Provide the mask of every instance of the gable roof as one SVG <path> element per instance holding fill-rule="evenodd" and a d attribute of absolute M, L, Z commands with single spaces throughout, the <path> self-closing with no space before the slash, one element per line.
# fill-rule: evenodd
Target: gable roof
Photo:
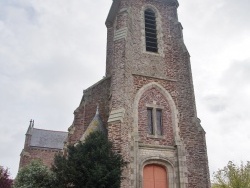
<path fill-rule="evenodd" d="M 55 131 L 39 129 L 33 128 L 31 132 L 31 137 L 30 146 L 37 147 L 45 148 L 58 149 L 63 149 L 64 145 L 65 140 L 66 141 L 68 133 L 66 132 Z"/>

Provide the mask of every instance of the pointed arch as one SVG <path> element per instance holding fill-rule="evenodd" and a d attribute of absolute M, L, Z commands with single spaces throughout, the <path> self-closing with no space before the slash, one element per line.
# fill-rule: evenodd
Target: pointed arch
<path fill-rule="evenodd" d="M 151 83 L 144 85 L 137 93 L 134 100 L 134 109 L 133 107 L 134 113 L 133 111 L 134 117 L 133 127 L 134 129 L 134 133 L 138 133 L 138 108 L 140 99 L 144 92 L 145 92 L 150 89 L 154 88 L 160 91 L 160 92 L 166 99 L 169 103 L 171 111 L 171 122 L 173 127 L 174 135 L 174 139 L 176 144 L 180 142 L 179 132 L 178 123 L 178 111 L 176 107 L 175 103 L 169 92 L 162 86 L 159 84 L 155 82 L 151 82 Z"/>

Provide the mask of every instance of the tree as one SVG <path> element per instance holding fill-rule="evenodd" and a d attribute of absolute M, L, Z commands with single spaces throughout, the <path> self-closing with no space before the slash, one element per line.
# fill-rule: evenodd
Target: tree
<path fill-rule="evenodd" d="M 84 143 L 79 142 L 76 146 L 68 146 L 68 153 L 67 157 L 58 155 L 55 158 L 54 164 L 52 168 L 56 176 L 56 183 L 55 187 L 62 188 L 70 187 L 81 188 L 116 188 L 120 187 L 122 168 L 125 164 L 120 154 L 118 154 L 112 151 L 112 143 L 108 139 L 103 133 L 96 131 L 98 132 L 91 133 L 86 139 Z"/>
<path fill-rule="evenodd" d="M 14 182 L 14 188 L 52 188 L 53 186 L 53 182 L 55 181 L 54 174 L 50 171 L 48 167 L 43 164 L 40 160 L 33 160 L 31 163 L 24 167 L 20 169 Z"/>
<path fill-rule="evenodd" d="M 229 162 L 226 167 L 222 168 L 224 169 L 219 169 L 215 174 L 214 172 L 213 188 L 250 188 L 250 162 L 247 162 L 247 164 L 245 166 L 242 162 L 240 166 L 235 165 L 232 161 L 229 161 Z"/>
<path fill-rule="evenodd" d="M 3 188 L 11 188 L 13 181 L 9 176 L 10 176 L 9 170 L 8 169 L 4 169 L 1 165 L 0 168 L 0 187 Z"/>

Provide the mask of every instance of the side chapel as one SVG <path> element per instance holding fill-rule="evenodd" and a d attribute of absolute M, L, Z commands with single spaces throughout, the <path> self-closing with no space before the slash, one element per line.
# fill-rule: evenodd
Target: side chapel
<path fill-rule="evenodd" d="M 21 155 L 20 167 L 27 164 L 30 159 L 37 158 L 44 160 L 45 153 L 63 152 L 63 145 L 74 144 L 80 140 L 84 140 L 89 133 L 98 129 L 107 132 L 107 136 L 114 143 L 114 150 L 120 153 L 128 164 L 124 167 L 121 188 L 210 188 L 210 183 L 205 133 L 197 116 L 189 53 L 183 41 L 182 26 L 178 20 L 177 9 L 179 5 L 177 0 L 114 0 L 106 21 L 107 31 L 107 43 L 106 76 L 97 83 L 85 90 L 79 106 L 75 111 L 73 124 L 69 128 L 68 133 L 48 131 L 35 129 L 32 122 L 27 132 L 25 147 Z M 37 145 L 32 144 L 35 138 Z M 100 108 L 97 110 L 97 103 Z"/>

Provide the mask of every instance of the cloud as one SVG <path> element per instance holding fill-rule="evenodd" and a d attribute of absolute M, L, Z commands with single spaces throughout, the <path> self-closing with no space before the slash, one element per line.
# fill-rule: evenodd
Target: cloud
<path fill-rule="evenodd" d="M 221 113 L 221 112 L 226 110 L 227 106 L 227 102 L 225 98 L 226 97 L 221 96 L 211 95 L 209 96 L 207 96 L 203 98 L 203 103 L 204 101 L 203 105 L 204 104 L 208 107 L 208 111 L 209 109 L 211 113 Z"/>
<path fill-rule="evenodd" d="M 105 73 L 106 33 L 106 29 L 104 23 L 109 7 L 112 2 L 100 1 L 85 1 L 77 0 L 73 1 L 63 0 L 44 1 L 40 0 L 36 1 L 24 0 L 10 0 L 6 1 L 0 1 L 0 124 L 1 128 L 0 137 L 1 146 L 0 147 L 1 152 L 0 159 L 4 166 L 8 166 L 14 177 L 17 171 L 19 160 L 19 155 L 23 146 L 25 133 L 27 129 L 30 118 L 35 119 L 35 127 L 40 128 L 59 130 L 66 131 L 73 121 L 73 112 L 79 104 L 82 96 L 82 90 L 88 87 L 103 77 Z M 97 17 L 95 9 L 99 6 L 104 9 L 99 9 Z"/>
<path fill-rule="evenodd" d="M 248 89 L 249 89 L 250 77 L 250 59 L 245 59 L 247 60 L 240 61 L 236 61 L 232 62 L 225 72 L 223 74 L 221 80 L 221 84 L 226 85 L 228 86 L 231 91 L 237 92 L 241 90 Z"/>
<path fill-rule="evenodd" d="M 230 111 L 227 112 L 221 120 L 221 122 L 227 122 L 228 125 L 232 125 L 232 127 L 242 127 L 241 131 L 245 131 L 242 129 L 249 130 L 248 126 L 250 122 L 249 111 L 250 113 L 250 100 L 248 96 L 249 96 L 250 92 L 250 84 L 249 86 L 250 80 L 250 59 L 246 59 L 248 60 L 240 61 L 236 61 L 231 64 L 222 75 L 220 81 L 220 86 L 225 88 L 226 89 L 227 97 L 227 104 L 229 105 Z"/>
<path fill-rule="evenodd" d="M 247 157 L 250 151 L 249 147 L 248 147 L 250 140 L 249 134 L 250 130 L 249 126 L 250 122 L 250 118 L 249 114 L 250 110 L 250 98 L 249 100 L 250 92 L 250 59 L 248 58 L 244 60 L 235 60 L 231 59 L 230 63 L 225 68 L 220 70 L 219 74 L 213 80 L 213 84 L 204 91 L 198 93 L 203 96 L 198 97 L 199 108 L 203 124 L 207 133 L 208 152 L 210 161 L 210 170 L 213 172 L 226 165 L 229 160 L 233 160 L 236 162 L 249 160 Z M 214 76 L 211 71 L 209 75 Z M 206 82 L 206 80 L 202 80 L 199 82 Z M 235 59 L 237 59 L 236 55 Z"/>
<path fill-rule="evenodd" d="M 31 118 L 35 120 L 35 127 L 40 128 L 60 130 L 67 130 L 73 120 L 73 112 L 80 102 L 82 95 L 82 91 L 103 77 L 105 73 L 106 34 L 105 21 L 110 5 L 112 1 L 101 0 L 97 1 L 89 0 L 51 0 L 47 1 L 41 0 L 34 1 L 28 0 L 0 0 L 0 126 L 1 130 L 0 135 L 1 149 L 0 161 L 6 166 L 10 167 L 11 172 L 15 177 L 19 160 L 19 155 L 23 146 L 25 133 Z M 184 28 L 184 39 L 190 53 L 195 87 L 198 114 L 202 121 L 202 125 L 207 133 L 208 154 L 210 161 L 210 168 L 212 172 L 226 164 L 230 160 L 246 160 L 250 152 L 248 145 L 250 140 L 249 119 L 250 103 L 249 72 L 250 26 L 249 0 L 236 1 L 232 0 L 219 0 L 212 4 L 210 0 L 190 0 L 188 1 L 180 1 L 179 16 Z"/>
<path fill-rule="evenodd" d="M 248 9 L 250 2 L 247 0 L 238 1 L 230 0 L 220 0 L 213 4 L 209 1 L 192 0 L 180 2 L 179 14 L 180 20 L 184 28 L 184 39 L 191 56 L 191 61 L 194 80 L 194 87 L 196 95 L 197 109 L 203 127 L 207 133 L 207 140 L 209 163 L 211 173 L 226 165 L 229 160 L 242 161 L 246 161 L 250 151 L 248 146 L 250 141 L 249 137 L 250 127 L 249 129 L 250 119 L 249 115 L 250 109 L 250 100 L 248 96 L 250 96 L 249 79 L 250 72 L 249 67 L 249 59 L 250 39 L 249 35 L 250 29 L 250 13 Z"/>

